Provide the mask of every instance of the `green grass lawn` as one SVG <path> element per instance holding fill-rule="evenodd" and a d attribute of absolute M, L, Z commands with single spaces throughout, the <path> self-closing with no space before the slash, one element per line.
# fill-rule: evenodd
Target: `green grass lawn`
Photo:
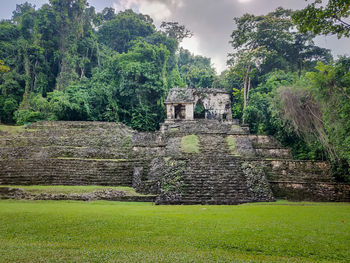
<path fill-rule="evenodd" d="M 88 202 L 48 201 L 9 201 L 0 201 L 0 262 L 350 262 L 350 205 L 342 203 L 337 204 L 323 203 L 290 203 L 286 202 L 249 204 L 236 206 L 156 206 L 150 203 Z"/>

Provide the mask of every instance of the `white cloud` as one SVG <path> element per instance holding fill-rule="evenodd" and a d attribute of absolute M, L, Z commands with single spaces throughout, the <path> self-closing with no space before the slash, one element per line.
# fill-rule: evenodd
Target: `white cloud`
<path fill-rule="evenodd" d="M 171 17 L 172 15 L 172 10 L 184 7 L 184 0 L 168 0 L 164 1 L 160 0 L 120 0 L 112 5 L 117 12 L 127 9 L 132 9 L 143 14 L 150 15 L 156 22 L 160 22 Z"/>
<path fill-rule="evenodd" d="M 188 49 L 190 52 L 195 54 L 196 55 L 202 55 L 200 49 L 200 41 L 198 37 L 194 36 L 190 38 L 186 38 L 182 41 L 181 46 L 182 47 L 185 49 Z"/>
<path fill-rule="evenodd" d="M 166 19 L 170 17 L 172 13 L 171 11 L 165 3 L 161 3 L 157 1 L 151 2 L 140 1 L 141 3 L 139 7 L 139 10 L 141 13 L 150 15 L 155 21 L 158 21 Z"/>
<path fill-rule="evenodd" d="M 213 56 L 211 60 L 212 60 L 213 65 L 216 70 L 216 71 L 219 75 L 220 73 L 228 68 L 226 64 L 227 57 L 225 53 L 224 54 L 215 56 Z"/>
<path fill-rule="evenodd" d="M 195 55 L 199 55 L 203 56 L 210 57 L 213 65 L 217 72 L 219 74 L 226 69 L 227 69 L 226 62 L 227 58 L 225 52 L 218 54 L 214 52 L 209 52 L 213 54 L 211 56 L 207 53 L 202 51 L 203 49 L 201 46 L 201 39 L 197 36 L 196 35 L 190 38 L 186 38 L 182 41 L 181 46 L 183 48 L 188 50 Z"/>
<path fill-rule="evenodd" d="M 185 4 L 184 1 L 185 0 L 171 0 L 172 7 L 173 6 L 179 8 L 183 8 Z"/>
<path fill-rule="evenodd" d="M 126 9 L 137 9 L 138 11 L 138 4 L 139 0 L 119 0 L 119 1 L 113 4 L 113 8 L 117 11 L 116 12 L 124 11 Z"/>

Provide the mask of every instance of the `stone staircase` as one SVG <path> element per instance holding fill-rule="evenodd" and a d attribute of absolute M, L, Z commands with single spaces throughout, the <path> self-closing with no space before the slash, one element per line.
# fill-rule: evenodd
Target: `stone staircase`
<path fill-rule="evenodd" d="M 274 201 L 273 196 L 265 178 L 260 178 L 261 181 L 258 182 L 244 173 L 242 168 L 243 160 L 222 155 L 204 155 L 199 157 L 189 159 L 181 181 L 183 185 L 180 203 L 185 204 L 235 204 L 262 201 Z"/>
<path fill-rule="evenodd" d="M 214 152 L 215 154 L 216 155 L 229 155 L 230 153 L 229 147 L 226 140 L 226 137 L 221 134 L 199 134 L 198 137 L 199 137 L 200 145 L 200 151 L 201 155 L 213 155 Z"/>
<path fill-rule="evenodd" d="M 176 123 L 172 126 L 170 125 L 164 133 L 164 138 L 167 138 L 167 156 L 172 156 L 175 162 L 184 159 L 186 163 L 184 171 L 180 175 L 178 171 L 173 171 L 164 166 L 163 172 L 160 168 L 157 171 L 161 178 L 165 178 L 170 177 L 160 187 L 156 193 L 160 195 L 157 199 L 157 204 L 232 204 L 261 201 L 273 201 L 274 199 L 268 183 L 264 175 L 249 171 L 244 170 L 245 159 L 241 158 L 244 156 L 256 157 L 254 149 L 250 140 L 248 130 L 236 124 L 230 123 L 224 123 L 213 120 L 198 120 L 200 121 Z M 200 152 L 196 154 L 187 154 L 181 151 L 181 138 L 192 133 L 199 138 L 199 144 Z M 173 194 L 169 193 L 163 193 L 163 188 L 168 189 L 170 184 L 174 184 L 174 180 L 181 190 Z M 228 142 L 229 136 L 238 151 L 233 153 Z M 155 184 L 162 180 L 157 178 Z M 174 176 L 168 175 L 174 172 Z"/>

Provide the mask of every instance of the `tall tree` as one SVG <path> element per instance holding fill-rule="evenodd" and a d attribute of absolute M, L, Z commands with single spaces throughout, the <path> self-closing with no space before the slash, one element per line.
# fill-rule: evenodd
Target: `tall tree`
<path fill-rule="evenodd" d="M 98 38 L 99 42 L 120 53 L 128 51 L 131 46 L 130 42 L 140 37 L 143 38 L 149 36 L 155 32 L 155 27 L 151 18 L 147 15 L 137 14 L 131 10 L 127 10 L 119 13 L 114 19 L 106 21 L 99 29 L 98 32 Z"/>
<path fill-rule="evenodd" d="M 216 74 L 214 69 L 211 63 L 211 59 L 206 57 L 200 56 L 196 56 L 192 54 L 186 49 L 180 48 L 178 56 L 178 65 L 180 74 L 183 79 L 188 86 L 194 88 L 211 88 L 216 78 Z"/>
<path fill-rule="evenodd" d="M 281 8 L 277 8 L 275 11 L 266 15 L 256 16 L 250 14 L 246 14 L 238 18 L 234 18 L 237 28 L 231 34 L 232 39 L 231 42 L 234 52 L 229 55 L 228 65 L 239 75 L 242 82 L 243 96 L 243 110 L 248 106 L 249 92 L 253 86 L 257 86 L 263 76 L 275 70 L 298 71 L 300 77 L 302 70 L 313 67 L 318 59 L 325 62 L 330 60 L 331 56 L 329 51 L 315 46 L 313 40 L 313 35 L 296 33 L 291 18 L 292 11 Z"/>
<path fill-rule="evenodd" d="M 60 56 L 59 71 L 56 82 L 58 90 L 62 90 L 79 77 L 76 71 L 78 42 L 84 36 L 84 11 L 87 6 L 87 0 L 50 0 L 50 3 L 55 13 L 59 40 L 59 52 Z"/>
<path fill-rule="evenodd" d="M 246 14 L 238 18 L 234 18 L 237 28 L 231 33 L 231 44 L 235 52 L 242 50 L 254 50 L 259 47 L 265 48 L 269 52 L 263 65 L 261 65 L 261 74 L 265 74 L 275 69 L 292 70 L 304 70 L 306 65 L 312 68 L 315 64 L 309 63 L 319 60 L 326 62 L 332 59 L 328 50 L 316 47 L 312 40 L 313 35 L 302 34 L 295 32 L 293 23 L 291 19 L 292 11 L 281 8 L 277 8 L 275 11 L 266 15 L 256 16 L 250 14 Z"/>
<path fill-rule="evenodd" d="M 243 111 L 247 106 L 249 98 L 249 92 L 251 89 L 251 85 L 252 79 L 257 71 L 264 62 L 269 52 L 263 47 L 259 47 L 251 50 L 249 49 L 241 49 L 236 53 L 231 55 L 231 59 L 229 61 L 229 65 L 233 66 L 233 69 L 243 82 Z M 245 123 L 244 117 L 242 122 Z"/>
<path fill-rule="evenodd" d="M 32 33 L 34 29 L 35 18 L 36 14 L 35 7 L 27 2 L 16 6 L 16 11 L 13 12 L 13 19 L 19 26 L 20 34 L 20 38 L 18 42 L 18 56 L 22 59 L 25 78 L 25 87 L 23 97 L 21 104 L 21 108 L 24 109 L 29 107 L 29 100 L 28 102 L 30 92 L 33 90 L 33 81 L 34 69 L 36 62 L 38 58 L 38 52 L 39 46 L 35 45 L 33 35 Z"/>
<path fill-rule="evenodd" d="M 349 37 L 350 35 L 350 23 L 346 20 L 350 15 L 350 0 L 331 0 L 327 1 L 317 0 L 310 4 L 306 8 L 296 12 L 293 16 L 294 22 L 298 25 L 298 29 L 302 32 L 306 32 L 311 31 L 316 34 L 328 35 L 329 34 L 336 34 L 340 39 L 342 36 Z M 325 6 L 324 2 L 328 2 Z"/>
<path fill-rule="evenodd" d="M 161 24 L 160 28 L 163 29 L 166 34 L 169 38 L 173 38 L 177 40 L 180 44 L 184 38 L 191 38 L 193 35 L 194 34 L 183 25 L 181 25 L 177 22 L 167 22 L 163 21 Z"/>
<path fill-rule="evenodd" d="M 164 119 L 164 109 L 163 102 L 165 98 L 167 90 L 166 77 L 166 66 L 169 56 L 169 51 L 163 46 L 158 47 L 142 41 L 135 44 L 129 52 L 118 56 L 116 68 L 116 75 L 119 81 L 118 90 L 118 95 L 119 115 L 121 120 L 132 127 L 139 130 L 155 130 L 160 122 Z"/>
<path fill-rule="evenodd" d="M 37 64 L 35 73 L 36 75 L 34 83 L 34 90 L 46 97 L 47 92 L 50 92 L 55 89 L 56 83 L 56 78 L 58 74 L 59 61 L 57 57 L 57 53 L 59 46 L 58 28 L 56 21 L 56 15 L 52 7 L 48 4 L 42 6 L 39 10 L 37 10 L 33 33 L 34 37 L 34 41 L 41 49 L 40 60 Z"/>

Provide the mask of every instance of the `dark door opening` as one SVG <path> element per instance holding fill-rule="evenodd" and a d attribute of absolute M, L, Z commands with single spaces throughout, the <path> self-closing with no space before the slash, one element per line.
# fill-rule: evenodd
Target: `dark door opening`
<path fill-rule="evenodd" d="M 180 104 L 176 106 L 175 107 L 175 119 L 185 119 L 185 105 Z"/>

